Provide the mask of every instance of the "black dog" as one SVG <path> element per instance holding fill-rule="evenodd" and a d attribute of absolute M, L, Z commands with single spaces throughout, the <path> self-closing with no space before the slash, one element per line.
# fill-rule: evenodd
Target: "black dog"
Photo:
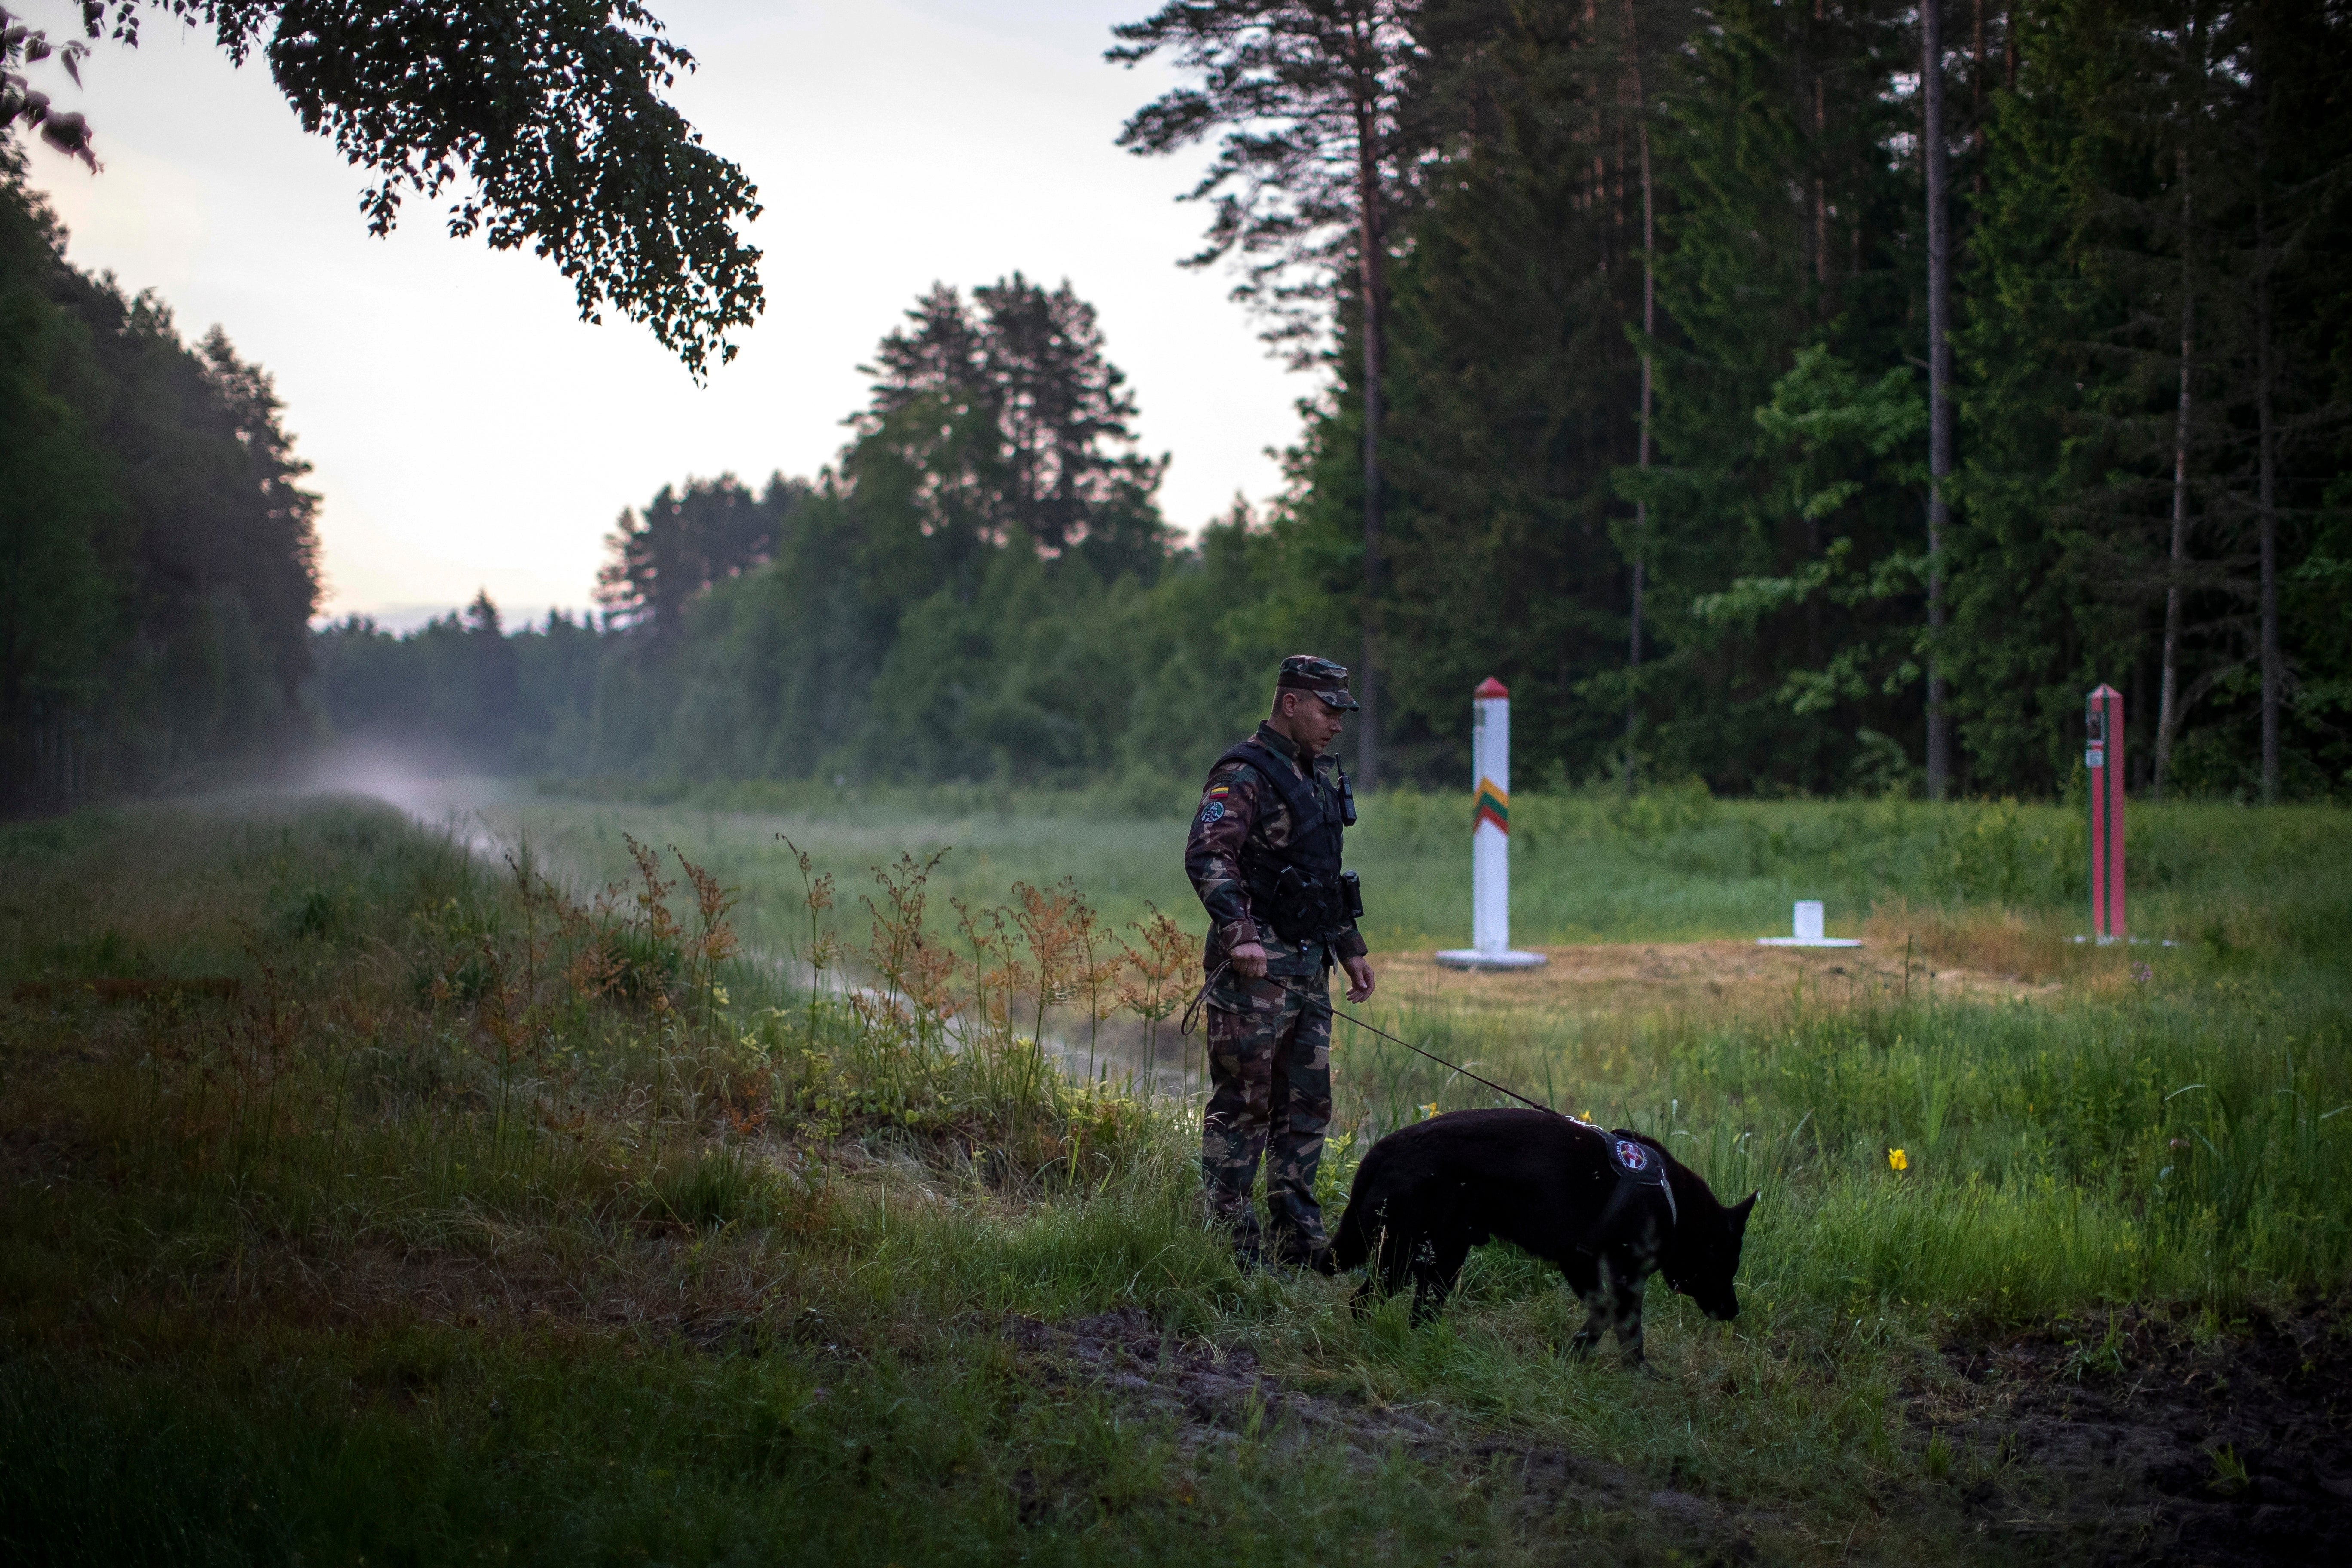
<path fill-rule="evenodd" d="M 1570 1346 L 1571 1354 L 1588 1355 L 1604 1331 L 1613 1326 L 1628 1367 L 1643 1367 L 1642 1307 L 1647 1276 L 1662 1272 L 1671 1289 L 1692 1297 L 1709 1319 L 1727 1321 L 1739 1311 L 1733 1282 L 1755 1194 L 1729 1209 L 1720 1205 L 1704 1181 L 1649 1138 L 1533 1110 L 1493 1109 L 1454 1112 L 1400 1129 L 1378 1141 L 1359 1168 L 1334 1244 L 1334 1261 L 1343 1269 L 1375 1264 L 1355 1301 L 1360 1311 L 1375 1286 L 1396 1291 L 1409 1273 L 1414 1284 L 1413 1321 L 1429 1317 L 1452 1291 L 1470 1248 L 1499 1237 L 1557 1265 L 1590 1311 Z"/>

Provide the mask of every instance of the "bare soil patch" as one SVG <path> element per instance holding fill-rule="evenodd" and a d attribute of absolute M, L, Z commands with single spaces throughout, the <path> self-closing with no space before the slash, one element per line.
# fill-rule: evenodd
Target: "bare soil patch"
<path fill-rule="evenodd" d="M 1931 996 L 1987 1000 L 2056 996 L 2060 985 L 1933 959 L 1922 949 L 1874 942 L 1854 949 L 1766 948 L 1752 942 L 1710 941 L 1696 942 L 1589 944 L 1535 948 L 1549 960 L 1541 968 L 1504 972 L 1458 971 L 1438 964 L 1432 952 L 1374 955 L 1383 989 L 1408 995 L 1509 1008 L 1538 1006 L 1576 1011 L 1616 1011 L 1696 1005 L 1771 1005 L 1795 998 L 1832 1005 Z"/>
<path fill-rule="evenodd" d="M 1140 1308 L 1055 1323 L 1014 1319 L 1007 1331 L 1029 1376 L 1044 1385 L 1083 1382 L 1099 1387 L 1142 1414 L 1173 1423 L 1179 1449 L 1187 1456 L 1251 1439 L 1285 1450 L 1324 1445 L 1339 1451 L 1351 1469 L 1369 1472 L 1382 1457 L 1400 1448 L 1418 1463 L 1446 1467 L 1465 1485 L 1500 1486 L 1524 1519 L 1541 1532 L 1572 1532 L 1583 1546 L 1603 1545 L 1611 1561 L 1664 1560 L 1685 1563 L 1745 1562 L 1757 1554 L 1750 1535 L 1758 1521 L 1617 1465 L 1465 1427 L 1440 1408 L 1379 1405 L 1288 1387 L 1263 1371 L 1254 1351 L 1165 1334 Z"/>
<path fill-rule="evenodd" d="M 2123 1314 L 1993 1342 L 1947 1346 L 1947 1362 L 1961 1381 L 1963 1407 L 1941 1426 L 1948 1442 L 1990 1468 L 1967 1485 L 1962 1500 L 1985 1533 L 2060 1549 L 2073 1561 L 2105 1563 L 2306 1564 L 2338 1560 L 2352 1534 L 2352 1303 L 2337 1302 L 2297 1315 L 2261 1319 L 2203 1334 L 2186 1314 Z M 1932 1399 L 1911 1412 L 1915 1425 L 1932 1411 Z"/>

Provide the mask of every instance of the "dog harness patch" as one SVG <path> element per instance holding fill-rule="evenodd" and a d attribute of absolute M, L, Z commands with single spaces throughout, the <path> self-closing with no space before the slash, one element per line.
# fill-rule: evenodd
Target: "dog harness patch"
<path fill-rule="evenodd" d="M 1664 1197 L 1669 1228 L 1678 1224 L 1679 1215 L 1664 1153 L 1643 1143 L 1627 1129 L 1607 1130 L 1580 1119 L 1570 1118 L 1576 1125 L 1599 1136 L 1617 1175 L 1612 1192 L 1578 1248 L 1588 1253 L 1599 1253 L 1616 1232 L 1616 1221 L 1643 1188 L 1654 1189 Z"/>
<path fill-rule="evenodd" d="M 1652 1187 L 1660 1192 L 1665 1200 L 1670 1223 L 1678 1223 L 1678 1211 L 1663 1155 L 1622 1130 L 1604 1134 L 1612 1158 L 1619 1168 L 1618 1193 L 1612 1196 L 1610 1207 L 1613 1211 L 1634 1187 Z"/>

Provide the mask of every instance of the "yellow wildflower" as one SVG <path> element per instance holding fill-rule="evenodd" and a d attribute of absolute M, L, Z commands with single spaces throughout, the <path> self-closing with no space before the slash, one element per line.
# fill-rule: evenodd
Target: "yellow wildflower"
<path fill-rule="evenodd" d="M 1891 1169 L 1898 1172 L 1906 1171 L 1908 1167 L 1907 1156 L 1905 1150 L 1898 1148 L 1890 1148 L 1888 1152 L 1888 1163 Z"/>
<path fill-rule="evenodd" d="M 1438 1113 L 1438 1102 L 1430 1102 L 1421 1107 L 1424 1120 L 1434 1118 Z"/>

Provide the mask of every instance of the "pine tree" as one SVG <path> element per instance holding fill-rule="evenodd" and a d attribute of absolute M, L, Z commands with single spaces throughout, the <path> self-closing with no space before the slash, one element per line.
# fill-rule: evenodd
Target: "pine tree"
<path fill-rule="evenodd" d="M 901 555 L 934 557 L 929 572 L 906 561 L 926 585 L 950 578 L 968 600 L 987 553 L 1016 542 L 1050 559 L 1075 554 L 1107 578 L 1155 570 L 1167 537 L 1152 498 L 1167 464 L 1134 452 L 1136 405 L 1122 371 L 1109 362 L 1095 310 L 1065 282 L 1051 293 L 1017 273 L 974 290 L 969 306 L 954 289 L 936 285 L 877 350 L 873 402 L 856 422 L 859 438 L 845 459 L 845 473 L 877 509 L 877 520 Z"/>
<path fill-rule="evenodd" d="M 216 329 L 194 351 L 181 338 L 168 309 L 149 294 L 127 300 L 110 279 L 90 279 L 65 264 L 59 230 L 23 184 L 22 155 L 0 138 L 0 806 L 58 805 L 245 754 L 288 735 L 311 658 L 308 620 L 317 601 L 315 506 L 268 376 Z"/>
<path fill-rule="evenodd" d="M 1311 363 L 1328 310 L 1352 294 L 1354 342 L 1360 355 L 1362 657 L 1351 686 L 1362 708 L 1355 721 L 1359 784 L 1369 791 L 1381 782 L 1381 683 L 1378 626 L 1386 487 L 1382 464 L 1383 380 L 1391 212 L 1405 176 L 1402 154 L 1411 141 L 1401 121 L 1409 79 L 1423 57 L 1412 32 L 1421 7 L 1408 0 L 1173 0 L 1148 19 L 1113 29 L 1120 42 L 1106 58 L 1130 66 L 1165 49 L 1198 83 L 1171 90 L 1129 120 L 1118 143 L 1140 154 L 1166 154 L 1216 135 L 1218 153 L 1189 199 L 1214 202 L 1208 245 L 1187 264 L 1202 267 L 1237 255 L 1244 268 L 1236 296 L 1267 314 L 1273 341 L 1293 344 L 1295 363 Z"/>
<path fill-rule="evenodd" d="M 710 480 L 691 478 L 681 492 L 667 485 L 639 511 L 625 510 L 605 541 L 607 559 L 598 571 L 596 595 L 613 626 L 646 631 L 660 647 L 670 647 L 682 636 L 688 606 L 712 585 L 768 560 L 785 516 L 802 497 L 795 489 L 772 488 L 767 497 L 759 500 L 730 472 Z"/>

